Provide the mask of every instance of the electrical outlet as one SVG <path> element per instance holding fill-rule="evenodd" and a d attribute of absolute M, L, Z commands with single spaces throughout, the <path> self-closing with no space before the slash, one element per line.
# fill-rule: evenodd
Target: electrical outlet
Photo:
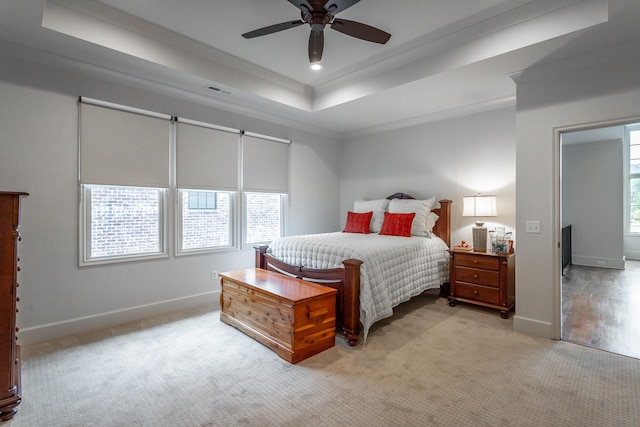
<path fill-rule="evenodd" d="M 541 233 L 541 222 L 539 221 L 526 221 L 526 233 L 532 233 L 537 234 Z"/>
<path fill-rule="evenodd" d="M 212 270 L 211 273 L 211 280 L 215 281 L 219 280 L 219 274 L 217 270 Z"/>

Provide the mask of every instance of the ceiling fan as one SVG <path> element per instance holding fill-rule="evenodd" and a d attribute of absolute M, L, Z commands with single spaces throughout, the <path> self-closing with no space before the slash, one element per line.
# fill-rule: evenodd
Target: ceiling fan
<path fill-rule="evenodd" d="M 324 45 L 324 35 L 323 31 L 326 25 L 330 25 L 330 28 L 347 35 L 367 41 L 381 44 L 385 44 L 392 35 L 377 28 L 359 22 L 336 18 L 335 15 L 359 2 L 361 0 L 287 0 L 301 11 L 301 19 L 290 21 L 268 26 L 242 34 L 243 37 L 248 39 L 270 34 L 309 23 L 311 29 L 308 49 L 309 59 L 312 64 L 318 64 L 322 57 Z"/>

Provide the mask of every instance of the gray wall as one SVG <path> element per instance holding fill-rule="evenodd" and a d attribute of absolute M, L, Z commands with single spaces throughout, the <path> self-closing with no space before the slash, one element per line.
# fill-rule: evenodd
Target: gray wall
<path fill-rule="evenodd" d="M 19 276 L 21 300 L 19 306 L 20 343 L 26 344 L 113 325 L 188 306 L 218 303 L 219 285 L 211 280 L 211 270 L 223 271 L 254 266 L 253 251 L 235 251 L 201 255 L 173 257 L 167 259 L 78 268 L 77 95 L 105 100 L 222 125 L 236 127 L 292 140 L 291 152 L 290 197 L 288 232 L 294 234 L 333 231 L 339 228 L 339 183 L 338 168 L 339 144 L 334 138 L 292 130 L 287 127 L 227 112 L 196 103 L 92 78 L 85 75 L 72 75 L 60 70 L 0 58 L 0 190 L 30 192 L 23 204 L 22 241 L 19 247 L 22 270 Z"/>
<path fill-rule="evenodd" d="M 480 193 L 497 195 L 498 217 L 486 218 L 485 225 L 489 230 L 497 226 L 505 226 L 510 232 L 515 230 L 515 108 L 508 107 L 452 119 L 435 122 L 389 132 L 353 138 L 345 142 L 341 157 L 341 218 L 345 218 L 348 210 L 352 209 L 354 200 L 361 198 L 372 199 L 383 198 L 396 192 L 406 192 L 418 198 L 427 198 L 433 196 L 452 200 L 452 245 L 462 240 L 471 241 L 475 218 L 462 217 L 462 197 Z M 514 234 L 516 248 L 518 236 Z"/>
<path fill-rule="evenodd" d="M 640 52 L 632 46 L 617 46 L 606 52 L 596 51 L 568 62 L 554 63 L 529 70 L 517 79 L 517 94 L 516 203 L 518 250 L 516 265 L 516 314 L 513 325 L 516 330 L 547 337 L 560 338 L 560 220 L 560 133 L 591 127 L 601 127 L 638 120 L 640 116 L 640 75 L 637 71 L 640 66 Z M 525 234 L 526 220 L 540 220 L 542 225 L 540 234 Z"/>
<path fill-rule="evenodd" d="M 572 263 L 578 265 L 624 269 L 623 244 L 623 140 L 616 140 L 566 145 L 562 146 L 562 226 L 572 225 Z"/>

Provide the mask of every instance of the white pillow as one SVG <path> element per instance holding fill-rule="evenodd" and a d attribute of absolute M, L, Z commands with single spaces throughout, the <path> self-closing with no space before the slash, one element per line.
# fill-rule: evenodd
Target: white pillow
<path fill-rule="evenodd" d="M 381 230 L 384 219 L 384 214 L 387 210 L 390 200 L 386 199 L 380 199 L 378 200 L 369 200 L 371 201 L 358 200 L 354 202 L 354 212 L 359 213 L 373 212 L 370 228 L 370 232 L 377 233 Z"/>
<path fill-rule="evenodd" d="M 429 212 L 428 216 L 427 217 L 427 230 L 431 236 L 433 233 L 433 229 L 437 220 L 439 219 L 439 216 L 433 212 Z"/>
<path fill-rule="evenodd" d="M 435 197 L 426 200 L 404 199 L 394 199 L 390 201 L 388 209 L 389 213 L 416 213 L 411 228 L 411 235 L 418 236 L 430 236 L 430 230 L 427 225 L 428 216 L 435 202 Z"/>

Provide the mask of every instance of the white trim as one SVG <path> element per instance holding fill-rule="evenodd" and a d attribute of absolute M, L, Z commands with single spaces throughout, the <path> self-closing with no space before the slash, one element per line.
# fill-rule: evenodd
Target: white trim
<path fill-rule="evenodd" d="M 131 322 L 137 321 L 183 309 L 207 305 L 213 310 L 219 309 L 219 303 L 220 291 L 212 291 L 204 293 L 147 304 L 77 318 L 30 327 L 24 327 L 20 329 L 20 343 L 24 345 L 30 345 L 63 337 L 85 333 L 116 326 Z"/>
<path fill-rule="evenodd" d="M 547 322 L 543 322 L 539 320 L 528 318 L 516 314 L 513 318 L 513 329 L 518 332 L 524 333 L 529 335 L 541 337 L 548 337 L 552 339 L 560 339 L 554 337 L 553 332 L 554 326 Z"/>
<path fill-rule="evenodd" d="M 235 230 L 236 220 L 235 218 L 237 191 L 233 191 L 213 189 L 200 190 L 194 189 L 176 188 L 175 196 L 176 200 L 175 211 L 175 223 L 176 231 L 175 235 L 174 256 L 181 256 L 206 253 L 226 252 L 239 250 L 235 244 Z M 229 226 L 228 235 L 230 242 L 228 245 L 224 245 L 189 249 L 183 249 L 182 245 L 183 229 L 183 215 L 182 208 L 183 200 L 181 192 L 189 192 L 192 191 L 204 191 L 229 194 Z"/>
<path fill-rule="evenodd" d="M 625 269 L 625 259 L 603 258 L 587 256 L 572 254 L 572 259 L 571 264 L 574 265 L 614 269 L 618 269 L 622 270 Z"/>
<path fill-rule="evenodd" d="M 165 258 L 169 258 L 168 241 L 169 234 L 167 220 L 169 201 L 170 196 L 168 188 L 161 188 L 149 187 L 159 190 L 159 213 L 158 217 L 159 223 L 159 243 L 160 247 L 158 252 L 135 253 L 133 254 L 103 257 L 92 257 L 90 249 L 91 245 L 91 211 L 90 194 L 92 186 L 115 187 L 111 185 L 89 184 L 80 184 L 79 228 L 79 246 L 78 257 L 79 267 L 87 267 L 97 265 L 112 264 L 126 262 Z M 141 188 L 135 186 L 115 186 L 122 187 Z"/>
<path fill-rule="evenodd" d="M 625 125 L 633 123 L 640 122 L 640 117 L 635 116 L 576 124 L 564 126 L 560 126 L 553 128 L 554 135 L 553 150 L 553 186 L 552 190 L 554 194 L 553 200 L 555 204 L 552 210 L 553 214 L 552 221 L 553 242 L 561 242 L 561 227 L 562 223 L 561 200 L 562 193 L 561 182 L 561 154 L 562 150 L 561 135 L 568 132 L 579 131 L 608 127 Z M 553 311 L 552 316 L 553 322 L 550 326 L 550 336 L 554 339 L 561 339 L 562 319 L 562 283 L 561 266 L 562 260 L 560 243 L 553 246 L 554 254 L 554 270 L 552 279 L 553 303 Z M 527 325 L 516 328 L 516 320 L 514 317 L 514 329 L 523 332 L 527 332 Z"/>

